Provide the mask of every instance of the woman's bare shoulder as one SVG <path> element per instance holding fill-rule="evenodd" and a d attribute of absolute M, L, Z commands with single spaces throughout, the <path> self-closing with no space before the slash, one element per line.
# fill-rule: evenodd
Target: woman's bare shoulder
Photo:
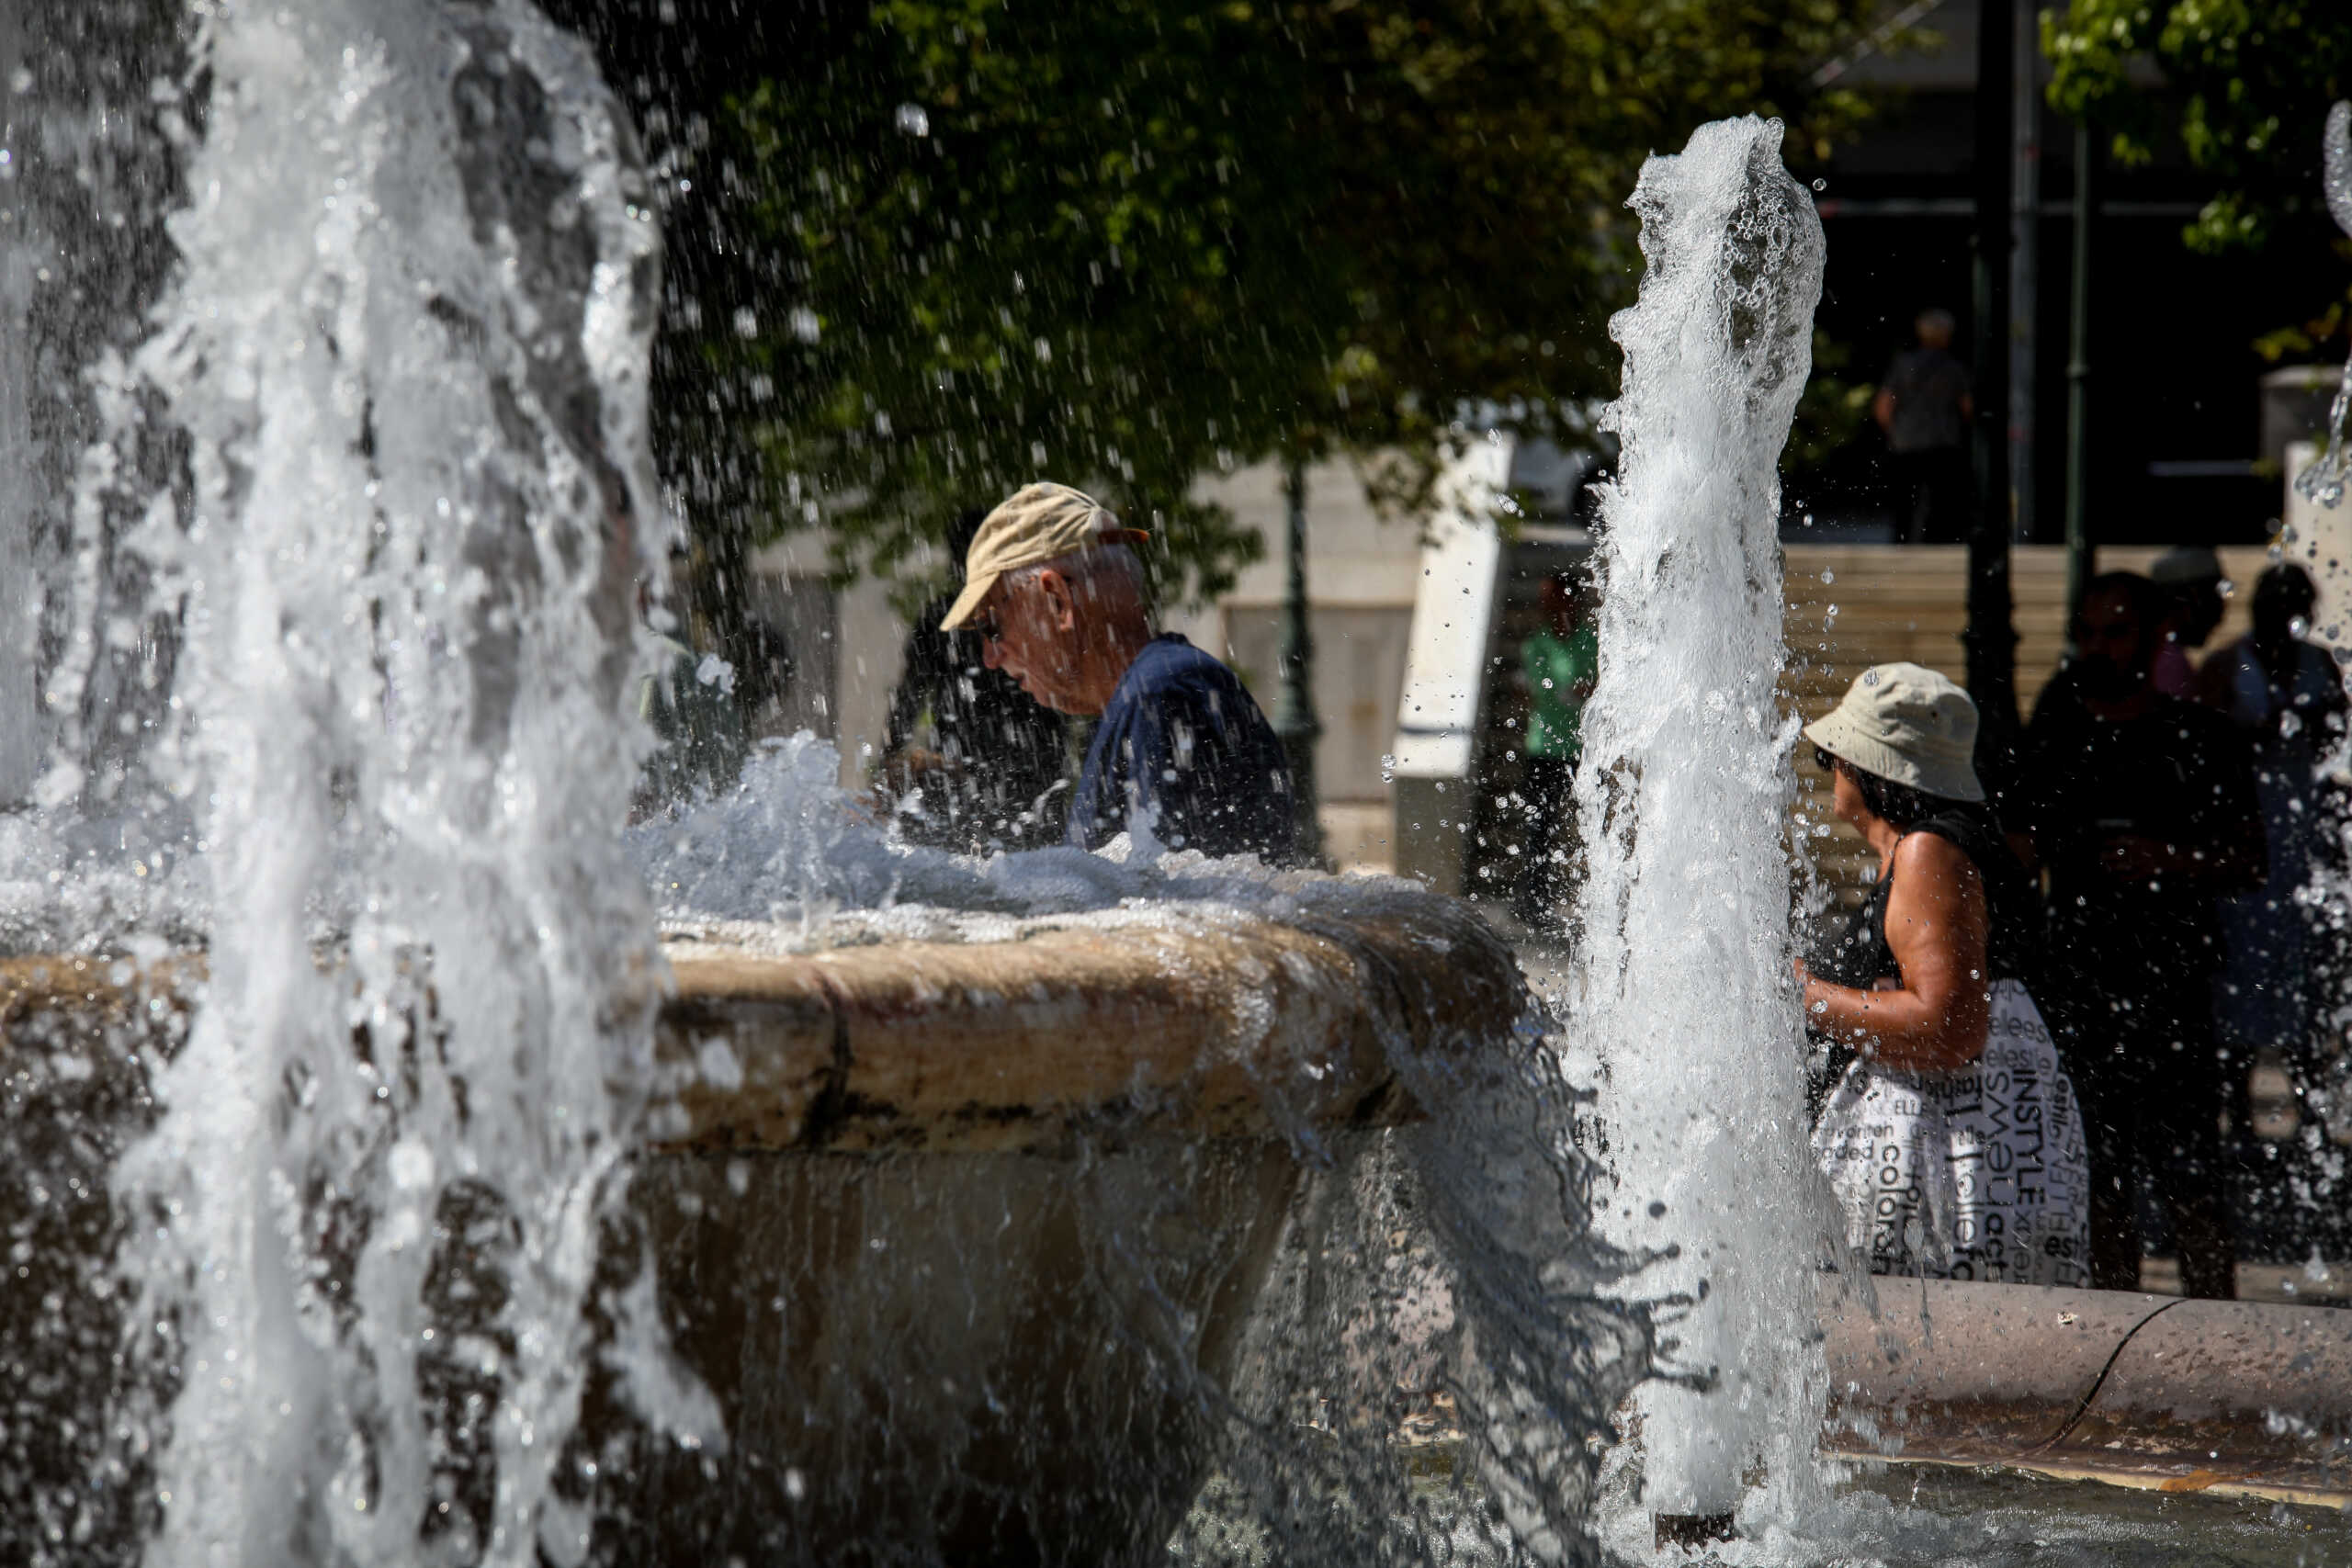
<path fill-rule="evenodd" d="M 1897 845 L 1893 864 L 1899 879 L 1923 877 L 1962 886 L 1981 882 L 1981 875 L 1972 858 L 1951 841 L 1930 830 L 1909 832 Z"/>

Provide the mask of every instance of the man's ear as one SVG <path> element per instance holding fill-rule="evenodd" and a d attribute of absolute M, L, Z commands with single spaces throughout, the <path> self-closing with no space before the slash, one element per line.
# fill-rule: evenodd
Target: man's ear
<path fill-rule="evenodd" d="M 1077 628 L 1073 587 L 1058 570 L 1047 567 L 1039 573 L 1035 583 L 1043 598 L 1047 624 L 1057 633 L 1067 636 Z"/>

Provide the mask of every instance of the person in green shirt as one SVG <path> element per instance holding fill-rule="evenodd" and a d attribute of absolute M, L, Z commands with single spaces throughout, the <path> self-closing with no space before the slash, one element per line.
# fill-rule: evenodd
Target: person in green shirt
<path fill-rule="evenodd" d="M 1528 703 L 1521 794 L 1528 814 L 1528 830 L 1515 890 L 1515 908 L 1521 920 L 1533 929 L 1555 928 L 1561 918 L 1576 838 L 1571 788 L 1581 747 L 1581 714 L 1598 676 L 1598 642 L 1574 577 L 1565 572 L 1547 577 L 1542 587 L 1543 628 L 1521 643 L 1521 660 Z"/>

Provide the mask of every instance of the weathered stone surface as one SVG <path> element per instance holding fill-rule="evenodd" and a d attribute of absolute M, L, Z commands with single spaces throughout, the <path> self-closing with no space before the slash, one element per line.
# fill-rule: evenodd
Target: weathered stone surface
<path fill-rule="evenodd" d="M 1876 1280 L 1877 1314 L 1842 1280 L 1825 1283 L 1823 1314 L 1833 1404 L 1827 1442 L 1843 1451 L 1973 1464 L 1989 1463 L 2169 1490 L 2216 1490 L 2298 1501 L 2352 1502 L 2352 1310 L 2189 1300 L 2140 1294 L 1939 1281 Z"/>
<path fill-rule="evenodd" d="M 202 982 L 205 971 L 200 956 L 182 955 L 143 967 L 125 959 L 64 954 L 0 959 L 0 1045 L 22 1049 L 70 1027 L 78 1038 L 92 1039 L 92 1030 L 117 1030 L 128 1025 L 164 1042 L 187 1008 L 190 989 Z"/>
<path fill-rule="evenodd" d="M 1083 1160 L 1020 1154 L 822 1155 L 682 1149 L 647 1158 L 631 1195 L 646 1224 L 675 1353 L 717 1395 L 729 1438 L 723 1452 L 691 1452 L 633 1427 L 611 1396 L 591 1403 L 583 1437 L 616 1480 L 600 1487 L 592 1561 L 616 1565 L 957 1563 L 1105 1565 L 1158 1561 L 1215 1451 L 1234 1353 L 1285 1224 L 1298 1168 L 1280 1143 L 1141 1135 L 1103 1157 Z"/>
<path fill-rule="evenodd" d="M 1056 1149 L 1078 1131 L 1148 1126 L 1213 1138 L 1280 1136 L 1286 1126 L 1379 1124 L 1411 1113 L 1386 1047 L 1445 1047 L 1448 1032 L 1481 1020 L 1507 1024 L 1525 1003 L 1515 964 L 1470 913 L 1430 900 L 1430 908 L 1351 923 L 1341 934 L 1260 920 L 1207 926 L 1044 927 L 1014 942 L 898 943 L 776 957 L 694 947 L 673 950 L 677 992 L 662 1009 L 662 1058 L 685 1080 L 676 1095 L 685 1123 L 662 1128 L 662 1141 L 711 1146 L 983 1152 Z M 726 1045 L 716 1079 L 702 1066 L 714 1041 Z"/>
<path fill-rule="evenodd" d="M 594 1475 L 591 1560 L 610 1563 L 1105 1563 L 1156 1559 L 1213 1453 L 1233 1355 L 1289 1213 L 1302 1148 L 1415 1113 L 1403 1081 L 1434 1082 L 1527 1005 L 1515 963 L 1474 915 L 1446 900 L 1388 897 L 1376 910 L 1304 908 L 1282 922 L 1211 909 L 1112 924 L 1024 922 L 1005 941 L 901 942 L 785 955 L 679 944 L 656 1039 L 662 1082 L 630 1194 L 631 1220 L 615 1224 L 605 1265 L 619 1279 L 650 1259 L 673 1349 L 718 1402 L 726 1446 L 689 1450 L 647 1430 L 608 1368 L 595 1374 L 573 1454 Z M 27 1150 L 73 1134 L 73 1212 L 18 1194 L 0 1221 L 45 1226 L 40 1278 L 0 1301 L 64 1303 L 46 1315 L 0 1313 L 0 1365 L 31 1367 L 52 1420 L 99 1431 L 118 1382 L 119 1308 L 94 1292 L 119 1231 L 104 1183 L 113 1158 L 153 1117 L 145 1073 L 175 1047 L 204 970 L 193 956 L 149 966 L 68 956 L 0 964 L 0 1028 L 12 1134 Z M 133 1475 L 89 1561 L 130 1562 L 153 1520 Z M 35 1483 L 73 1489 L 96 1456 L 51 1445 Z"/>

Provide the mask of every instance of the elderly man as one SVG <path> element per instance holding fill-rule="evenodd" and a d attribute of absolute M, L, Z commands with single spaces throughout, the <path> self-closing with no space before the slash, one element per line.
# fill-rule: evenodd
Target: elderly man
<path fill-rule="evenodd" d="M 1246 689 L 1230 670 L 1176 634 L 1155 634 L 1135 543 L 1141 539 L 1092 498 L 1065 485 L 1041 482 L 1024 487 L 984 518 L 967 555 L 967 584 L 939 625 L 944 631 L 968 629 L 979 635 L 986 666 L 1012 674 L 1031 698 L 1057 712 L 1100 716 L 1067 818 L 1068 841 L 1091 851 L 1125 829 L 1168 846 L 1217 855 L 1251 853 L 1281 865 L 1293 856 L 1293 789 L 1281 744 Z"/>

